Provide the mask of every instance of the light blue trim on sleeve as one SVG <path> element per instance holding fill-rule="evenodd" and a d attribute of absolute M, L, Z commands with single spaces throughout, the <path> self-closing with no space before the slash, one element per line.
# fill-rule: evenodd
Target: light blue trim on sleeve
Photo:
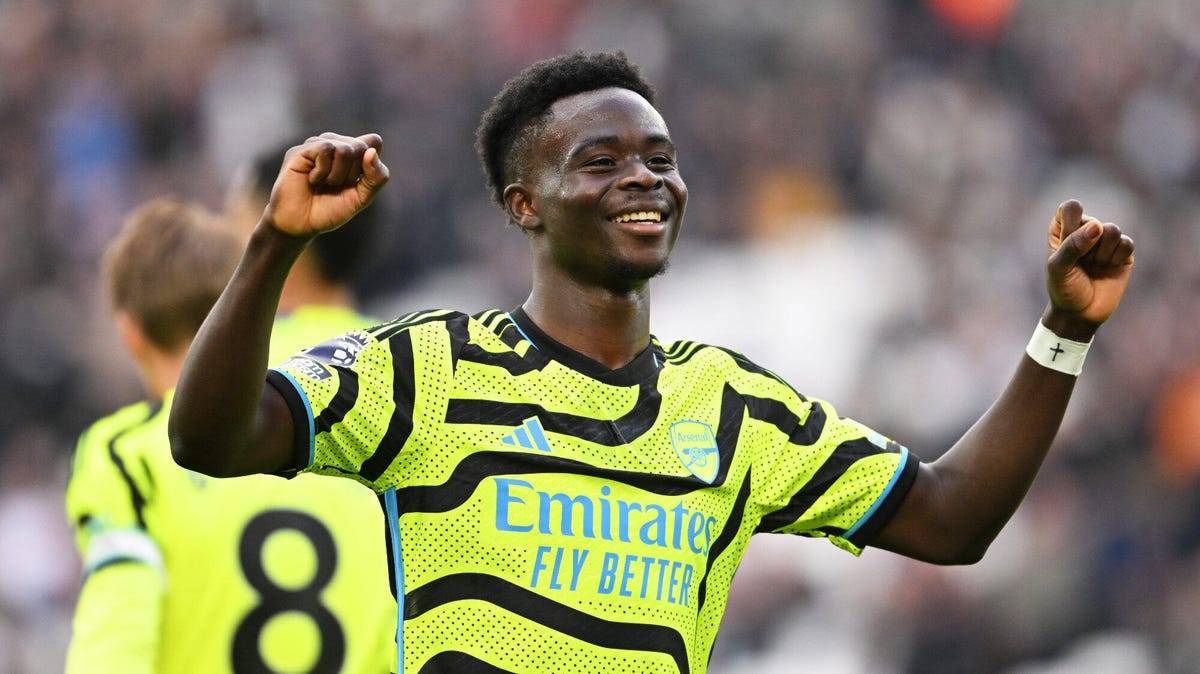
<path fill-rule="evenodd" d="M 391 488 L 383 493 L 392 553 L 397 605 L 396 641 L 397 647 L 397 665 L 396 674 L 403 674 L 404 657 L 403 638 L 403 629 L 405 610 L 405 595 L 401 541 L 399 526 L 399 515 L 397 498 L 395 488 Z"/>
<path fill-rule="evenodd" d="M 306 467 L 311 466 L 315 458 L 315 420 L 310 402 L 302 386 L 288 373 L 277 368 L 269 368 L 282 375 L 296 389 L 304 405 L 307 419 L 308 433 L 308 458 Z"/>
<path fill-rule="evenodd" d="M 900 477 L 904 473 L 909 457 L 908 448 L 901 446 L 901 459 L 890 481 L 883 491 L 867 512 L 848 530 L 840 537 L 848 540 L 874 515 L 883 502 L 885 502 Z"/>

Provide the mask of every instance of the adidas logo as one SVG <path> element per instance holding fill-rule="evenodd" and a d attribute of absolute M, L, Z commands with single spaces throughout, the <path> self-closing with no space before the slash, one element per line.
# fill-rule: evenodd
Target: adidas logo
<path fill-rule="evenodd" d="M 539 419 L 535 416 L 525 420 L 522 425 L 510 433 L 502 437 L 502 442 L 507 445 L 522 447 L 526 449 L 536 449 L 540 451 L 550 453 L 551 449 Z"/>

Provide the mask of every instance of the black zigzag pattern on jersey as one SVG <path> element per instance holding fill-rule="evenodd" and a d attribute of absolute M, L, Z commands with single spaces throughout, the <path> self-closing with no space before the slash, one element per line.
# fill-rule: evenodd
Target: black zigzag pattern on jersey
<path fill-rule="evenodd" d="M 742 425 L 743 400 L 731 386 L 726 386 L 721 401 L 721 413 L 716 432 L 716 445 L 721 457 L 720 469 L 710 484 L 693 476 L 663 475 L 604 468 L 567 458 L 520 451 L 492 451 L 476 452 L 459 462 L 450 476 L 440 485 L 404 487 L 396 490 L 396 500 L 403 512 L 447 512 L 466 503 L 481 481 L 492 475 L 525 475 L 537 473 L 559 473 L 597 477 L 669 497 L 723 485 L 728 478 Z M 527 414 L 510 426 L 516 426 L 528 418 Z M 543 426 L 550 428 L 545 416 L 540 416 Z"/>
<path fill-rule="evenodd" d="M 703 608 L 706 600 L 707 590 L 707 584 L 713 564 L 735 539 L 741 527 L 746 505 L 750 496 L 751 476 L 751 471 L 747 470 L 740 487 L 730 515 L 720 533 L 713 542 L 706 560 L 704 576 L 698 588 L 698 611 Z"/>
<path fill-rule="evenodd" d="M 464 343 L 458 352 L 458 360 L 503 368 L 511 375 L 517 376 L 537 370 L 541 368 L 511 351 L 497 353 L 488 351 L 473 343 Z"/>
<path fill-rule="evenodd" d="M 815 404 L 811 406 L 807 419 L 802 424 L 799 417 L 780 401 L 773 399 L 744 395 L 748 412 L 751 418 L 772 424 L 789 437 L 789 443 L 805 446 L 814 444 L 823 432 L 827 417 L 823 406 Z"/>
<path fill-rule="evenodd" d="M 676 365 L 681 365 L 686 363 L 703 348 L 703 344 L 695 342 L 683 340 L 671 344 L 669 348 L 664 350 L 664 356 L 667 362 Z"/>
<path fill-rule="evenodd" d="M 459 651 L 443 651 L 433 657 L 419 670 L 419 674 L 509 674 L 509 671 L 492 665 L 469 654 Z"/>
<path fill-rule="evenodd" d="M 714 347 L 730 356 L 742 370 L 770 378 L 776 381 L 791 390 L 802 401 L 809 400 L 804 395 L 797 391 L 785 380 L 774 372 L 755 363 L 740 353 L 723 347 Z"/>
<path fill-rule="evenodd" d="M 511 348 L 515 349 L 523 342 L 527 342 L 520 329 L 512 319 L 510 313 L 500 310 L 489 310 L 476 315 L 476 319 L 483 323 L 489 330 L 498 335 L 502 342 Z"/>
<path fill-rule="evenodd" d="M 359 392 L 358 373 L 348 369 L 339 369 L 338 389 L 329 404 L 314 420 L 314 435 L 329 431 L 334 424 L 342 420 L 345 416 L 356 404 Z"/>
<path fill-rule="evenodd" d="M 429 310 L 410 313 L 375 328 L 371 333 L 378 341 L 385 341 L 397 334 L 418 325 L 436 321 L 447 321 L 464 315 L 460 312 L 447 310 Z"/>
<path fill-rule="evenodd" d="M 671 364 L 680 365 L 686 363 L 706 348 L 716 349 L 730 357 L 738 367 L 744 371 L 769 378 L 787 387 L 802 401 L 808 400 L 804 395 L 797 391 L 786 381 L 771 370 L 763 368 L 736 351 L 722 347 L 717 347 L 689 341 L 681 341 L 672 344 L 670 350 L 666 352 L 666 358 Z"/>
<path fill-rule="evenodd" d="M 446 321 L 444 326 L 447 332 L 450 342 L 450 350 L 452 369 L 456 369 L 460 354 L 463 349 L 470 341 L 470 334 L 469 325 L 471 318 L 463 314 Z"/>
<path fill-rule="evenodd" d="M 392 321 L 370 329 L 369 333 L 378 341 L 386 341 L 392 351 L 395 377 L 394 396 L 397 402 L 397 410 L 409 410 L 415 397 L 411 339 L 407 331 L 415 326 L 440 320 L 451 320 L 464 315 L 459 312 L 440 310 L 432 310 L 409 313 Z M 394 416 L 387 432 L 374 453 L 363 464 L 360 474 L 372 481 L 378 478 L 396 456 L 412 429 L 411 416 L 405 411 L 401 416 Z M 339 374 L 339 387 L 332 401 L 314 420 L 314 435 L 329 431 L 335 424 L 343 420 L 346 414 L 356 405 L 359 393 L 358 374 L 348 369 L 340 369 Z M 401 343 L 405 348 L 397 352 L 396 342 Z M 393 444 L 392 440 L 398 440 L 398 444 Z"/>
<path fill-rule="evenodd" d="M 488 603 L 571 637 L 602 648 L 666 653 L 673 659 L 681 672 L 690 672 L 685 641 L 679 632 L 661 625 L 617 622 L 602 619 L 556 602 L 526 588 L 488 574 L 462 573 L 439 577 L 405 595 L 405 620 L 412 620 L 440 606 L 459 601 L 474 600 Z"/>
<path fill-rule="evenodd" d="M 408 327 L 409 321 L 419 316 L 422 316 L 429 312 L 418 311 L 405 314 L 371 328 L 367 332 L 380 341 L 387 339 L 393 334 Z"/>
<path fill-rule="evenodd" d="M 412 411 L 415 399 L 415 368 L 411 336 L 407 331 L 397 334 L 388 341 L 393 363 L 393 411 L 385 433 L 372 455 L 363 462 L 359 472 L 364 479 L 373 482 L 379 478 L 390 465 L 407 441 L 413 429 Z"/>
<path fill-rule="evenodd" d="M 495 475 L 552 474 L 557 473 L 600 478 L 635 487 L 644 491 L 665 496 L 677 496 L 711 486 L 692 476 L 672 476 L 602 468 L 574 460 L 522 451 L 496 451 L 476 452 L 460 461 L 443 484 L 410 486 L 396 489 L 397 501 L 402 512 L 447 512 L 460 506 L 468 500 L 483 480 Z M 727 472 L 723 455 L 720 479 L 725 479 Z"/>
<path fill-rule="evenodd" d="M 770 532 L 779 530 L 795 522 L 855 463 L 860 459 L 879 454 L 879 449 L 863 437 L 842 443 L 838 446 L 809 480 L 791 499 L 786 506 L 763 517 L 756 532 Z M 821 530 L 839 536 L 845 533 L 845 529 L 826 527 Z"/>
<path fill-rule="evenodd" d="M 512 475 L 542 473 L 562 473 L 601 478 L 629 485 L 648 492 L 666 496 L 682 495 L 700 489 L 720 487 L 726 481 L 740 433 L 744 407 L 741 396 L 728 384 L 724 391 L 716 436 L 720 459 L 720 468 L 712 483 L 706 483 L 693 476 L 675 476 L 609 469 L 562 457 L 522 451 L 498 450 L 476 452 L 460 461 L 443 484 L 410 486 L 397 489 L 397 500 L 404 512 L 445 512 L 458 507 L 468 500 L 482 480 L 492 475 Z M 505 411 L 513 417 L 498 424 L 508 426 L 518 425 L 531 416 L 538 416 L 546 430 L 557 429 L 555 419 L 560 415 L 549 413 L 537 406 L 518 406 L 521 412 Z M 602 426 L 610 422 L 591 420 Z M 477 419 L 469 423 L 486 423 Z"/>
<path fill-rule="evenodd" d="M 379 341 L 387 341 L 392 349 L 396 372 L 397 395 L 402 382 L 408 382 L 408 395 L 402 399 L 397 398 L 397 402 L 406 401 L 411 404 L 415 396 L 412 392 L 413 373 L 411 339 L 406 330 L 418 325 L 434 321 L 465 316 L 459 312 L 426 311 L 413 313 L 373 329 L 373 335 Z M 314 435 L 329 431 L 333 425 L 343 420 L 346 414 L 355 407 L 359 393 L 358 373 L 348 369 L 339 369 L 339 388 L 330 403 L 314 420 Z M 378 477 L 396 455 L 403 444 L 403 440 L 388 457 L 386 450 L 381 457 L 378 449 L 364 464 L 364 478 L 373 473 L 373 469 L 366 469 L 367 465 L 386 461 L 378 473 L 367 479 L 373 480 Z M 405 441 L 411 430 L 411 418 L 407 418 L 407 426 L 401 423 L 399 429 L 394 425 L 389 426 L 388 435 L 402 436 Z M 396 336 L 406 347 L 402 355 L 396 352 L 394 339 Z M 386 435 L 379 447 L 388 447 Z"/>
<path fill-rule="evenodd" d="M 500 328 L 506 324 L 512 325 L 508 318 L 507 312 L 497 309 L 489 309 L 474 315 L 474 319 L 482 325 L 486 329 L 499 335 L 502 332 L 508 327 Z"/>
<path fill-rule="evenodd" d="M 573 436 L 591 442 L 607 446 L 619 446 L 638 438 L 653 426 L 660 411 L 662 398 L 653 383 L 645 382 L 639 385 L 638 396 L 631 410 L 623 416 L 611 420 L 594 418 L 558 412 L 550 412 L 536 404 L 467 399 L 453 399 L 449 401 L 446 423 L 484 424 L 506 426 L 515 426 L 532 416 L 537 416 L 547 431 Z"/>

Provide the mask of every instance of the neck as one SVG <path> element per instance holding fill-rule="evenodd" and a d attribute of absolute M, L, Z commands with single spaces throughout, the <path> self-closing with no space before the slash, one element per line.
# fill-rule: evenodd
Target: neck
<path fill-rule="evenodd" d="M 187 352 L 188 345 L 184 345 L 181 349 L 174 351 L 164 351 L 153 348 L 146 351 L 138 360 L 138 365 L 144 387 L 148 395 L 156 401 L 162 400 L 166 393 L 175 387 L 180 375 Z"/>
<path fill-rule="evenodd" d="M 650 337 L 649 326 L 650 308 L 649 283 L 642 284 L 640 288 L 620 293 L 592 288 L 582 288 L 571 283 L 541 284 L 535 282 L 532 293 L 523 305 L 525 311 L 541 330 L 558 342 L 612 369 L 617 369 L 629 363 L 648 346 Z"/>
<path fill-rule="evenodd" d="M 314 261 L 308 255 L 302 255 L 289 273 L 280 297 L 278 313 L 285 314 L 307 305 L 338 306 L 351 307 L 353 300 L 352 295 L 347 286 L 340 284 L 332 284 L 321 278 Z"/>

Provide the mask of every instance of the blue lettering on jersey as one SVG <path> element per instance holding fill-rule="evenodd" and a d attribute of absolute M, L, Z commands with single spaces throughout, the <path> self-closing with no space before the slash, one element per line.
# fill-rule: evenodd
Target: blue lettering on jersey
<path fill-rule="evenodd" d="M 516 535 L 542 535 L 611 541 L 630 545 L 629 552 L 606 552 L 602 555 L 590 554 L 587 548 L 541 545 L 536 548 L 530 571 L 530 588 L 576 591 L 585 572 L 598 579 L 596 592 L 687 605 L 693 584 L 696 565 L 679 560 L 678 553 L 706 557 L 710 550 L 717 519 L 691 510 L 681 501 L 670 507 L 655 503 L 645 503 L 615 497 L 610 485 L 601 485 L 597 494 L 570 494 L 558 491 L 542 491 L 527 479 L 492 477 L 496 488 L 495 528 Z"/>
<path fill-rule="evenodd" d="M 349 367 L 355 362 L 359 354 L 368 342 L 369 337 L 365 332 L 355 331 L 339 336 L 300 352 L 308 358 L 337 367 Z"/>
<path fill-rule="evenodd" d="M 672 423 L 669 432 L 671 441 L 677 455 L 685 468 L 695 476 L 706 483 L 711 484 L 717 476 L 720 465 L 720 458 L 714 434 L 710 425 L 700 421 L 685 420 Z"/>

